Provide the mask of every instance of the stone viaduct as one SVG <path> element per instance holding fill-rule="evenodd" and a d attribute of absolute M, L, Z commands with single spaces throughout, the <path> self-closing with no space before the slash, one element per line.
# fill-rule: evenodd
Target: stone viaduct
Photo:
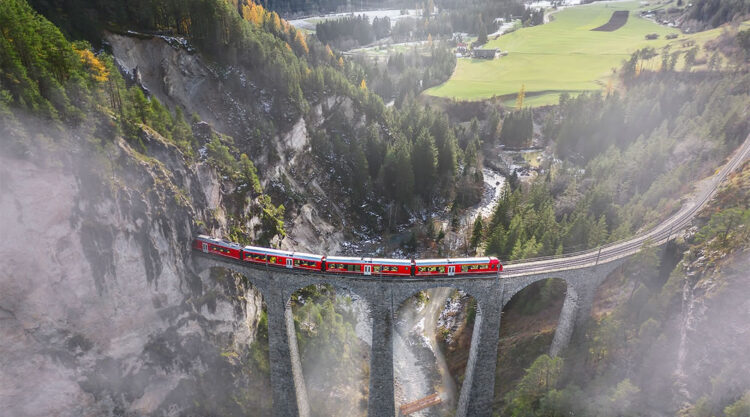
<path fill-rule="evenodd" d="M 419 291 L 436 287 L 453 287 L 474 297 L 478 306 L 466 371 L 457 406 L 457 416 L 491 416 L 494 392 L 496 361 L 502 310 L 515 294 L 535 282 L 551 278 L 560 278 L 567 283 L 566 296 L 551 349 L 551 354 L 557 354 L 567 345 L 575 329 L 588 317 L 597 286 L 626 258 L 580 269 L 572 269 L 506 276 L 502 273 L 492 277 L 445 277 L 429 279 L 403 279 L 333 275 L 259 268 L 227 260 L 217 259 L 196 253 L 193 257 L 195 271 L 201 273 L 213 268 L 223 268 L 242 274 L 263 294 L 267 307 L 271 381 L 273 392 L 274 415 L 281 417 L 308 417 L 309 411 L 290 303 L 292 293 L 311 284 L 328 284 L 339 290 L 349 291 L 366 300 L 369 305 L 372 325 L 369 404 L 368 416 L 395 416 L 393 353 L 393 318 L 400 305 Z"/>
<path fill-rule="evenodd" d="M 682 209 L 654 228 L 631 239 L 589 251 L 507 265 L 496 277 L 444 277 L 427 279 L 409 278 L 388 278 L 307 273 L 299 271 L 257 267 L 233 261 L 193 254 L 194 272 L 203 273 L 212 268 L 224 268 L 243 274 L 262 293 L 267 306 L 271 381 L 273 393 L 274 415 L 278 417 L 306 417 L 310 414 L 298 350 L 290 302 L 293 292 L 313 284 L 328 284 L 339 290 L 349 291 L 368 301 L 372 323 L 372 333 L 368 417 L 395 417 L 393 355 L 393 320 L 395 312 L 403 302 L 421 290 L 437 287 L 453 287 L 474 297 L 478 305 L 468 361 L 456 411 L 458 417 L 491 417 L 498 344 L 502 310 L 515 294 L 537 281 L 553 278 L 563 279 L 567 284 L 566 295 L 550 351 L 552 355 L 558 354 L 568 344 L 573 334 L 589 316 L 596 290 L 609 274 L 644 245 L 662 246 L 671 239 L 672 233 L 682 230 L 709 200 L 727 174 L 738 167 L 750 153 L 750 134 L 722 169 L 701 184 L 699 192 L 683 205 Z"/>

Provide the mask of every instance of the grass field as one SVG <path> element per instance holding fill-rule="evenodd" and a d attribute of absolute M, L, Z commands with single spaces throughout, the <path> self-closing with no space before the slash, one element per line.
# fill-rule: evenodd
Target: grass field
<path fill-rule="evenodd" d="M 485 47 L 507 51 L 508 55 L 494 60 L 460 59 L 453 75 L 448 82 L 425 91 L 428 95 L 469 100 L 488 98 L 494 96 L 507 96 L 508 102 L 515 102 L 514 96 L 524 84 L 527 94 L 526 105 L 535 106 L 556 103 L 560 93 L 565 91 L 575 94 L 583 91 L 600 89 L 606 86 L 614 68 L 619 68 L 634 50 L 648 46 L 660 48 L 670 42 L 664 35 L 680 31 L 659 25 L 638 16 L 639 3 L 635 1 L 599 3 L 568 8 L 554 14 L 553 21 L 544 25 L 520 29 L 490 41 Z M 631 12 L 627 22 L 622 28 L 611 32 L 591 31 L 607 22 L 615 10 L 627 10 Z M 646 40 L 645 35 L 651 33 L 659 34 L 658 40 Z M 686 38 L 683 34 L 676 41 Z"/>

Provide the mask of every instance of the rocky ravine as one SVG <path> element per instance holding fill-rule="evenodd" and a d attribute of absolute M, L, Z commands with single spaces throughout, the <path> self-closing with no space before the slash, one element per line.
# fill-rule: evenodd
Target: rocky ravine
<path fill-rule="evenodd" d="M 76 157 L 52 155 L 44 163 L 20 160 L 0 154 L 0 229 L 6 238 L 0 245 L 3 275 L 0 279 L 0 396 L 4 416 L 206 415 L 206 410 L 223 415 L 240 415 L 253 406 L 257 416 L 268 410 L 267 377 L 250 357 L 263 305 L 261 296 L 241 278 L 215 273 L 198 276 L 189 269 L 190 242 L 196 220 L 211 222 L 208 214 L 193 207 L 206 207 L 206 195 L 197 174 L 207 170 L 186 166 L 178 150 L 156 136 L 144 134 L 148 153 L 159 160 L 136 154 L 124 141 L 110 147 L 110 151 L 80 151 Z"/>

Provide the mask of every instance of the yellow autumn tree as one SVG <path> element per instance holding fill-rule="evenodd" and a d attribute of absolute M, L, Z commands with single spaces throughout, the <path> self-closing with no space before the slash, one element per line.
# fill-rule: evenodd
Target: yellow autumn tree
<path fill-rule="evenodd" d="M 282 28 L 281 21 L 277 13 L 275 12 L 271 12 L 270 14 L 270 18 L 271 30 L 276 34 L 280 34 Z"/>
<path fill-rule="evenodd" d="M 341 68 L 345 67 L 344 66 L 344 62 L 342 57 L 339 57 L 338 63 Z"/>
<path fill-rule="evenodd" d="M 295 42 L 300 49 L 306 54 L 310 53 L 309 52 L 309 49 L 304 35 L 303 35 L 301 31 L 296 31 L 295 38 Z"/>
<path fill-rule="evenodd" d="M 326 53 L 329 58 L 330 59 L 334 58 L 334 54 L 332 50 L 329 45 L 326 45 Z"/>
<path fill-rule="evenodd" d="M 367 90 L 367 86 L 365 78 L 364 80 L 363 78 L 360 84 L 360 88 L 363 90 Z"/>
<path fill-rule="evenodd" d="M 74 49 L 79 56 L 80 61 L 86 66 L 92 75 L 95 80 L 99 82 L 103 82 L 107 80 L 109 75 L 109 72 L 105 65 L 88 49 Z"/>
<path fill-rule="evenodd" d="M 606 89 L 606 92 L 607 96 L 610 96 L 613 92 L 614 89 L 613 80 L 612 78 L 609 78 Z"/>
<path fill-rule="evenodd" d="M 523 106 L 525 97 L 525 84 L 522 84 L 521 88 L 518 94 L 516 102 L 516 108 L 520 110 Z"/>
<path fill-rule="evenodd" d="M 256 25 L 260 25 L 263 23 L 266 13 L 262 6 L 254 3 L 255 2 L 249 2 L 247 5 L 243 6 L 243 15 L 244 19 Z"/>

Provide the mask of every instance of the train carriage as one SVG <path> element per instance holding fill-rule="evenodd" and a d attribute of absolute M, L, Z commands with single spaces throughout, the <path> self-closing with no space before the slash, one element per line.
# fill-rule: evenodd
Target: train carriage
<path fill-rule="evenodd" d="M 365 262 L 363 258 L 335 256 L 328 256 L 325 260 L 325 266 L 324 270 L 328 272 L 347 274 L 371 275 L 372 267 L 370 263 Z M 368 268 L 364 268 L 367 263 Z"/>
<path fill-rule="evenodd" d="M 496 257 L 478 257 L 476 258 L 461 258 L 453 260 L 455 264 L 455 274 L 459 275 L 466 274 L 495 274 L 502 271 L 502 266 Z"/>
<path fill-rule="evenodd" d="M 294 252 L 265 248 L 250 246 L 243 247 L 243 257 L 246 262 L 289 268 L 290 269 L 301 269 L 319 271 L 321 270 L 324 257 L 319 255 L 300 252 Z"/>
<path fill-rule="evenodd" d="M 406 259 L 394 259 L 372 258 L 373 268 L 373 275 L 380 276 L 410 276 L 412 271 L 413 261 Z"/>
<path fill-rule="evenodd" d="M 502 267 L 497 259 L 493 257 L 478 257 L 474 258 L 444 259 L 421 259 L 415 261 L 415 276 L 449 276 L 471 274 L 494 274 L 502 270 Z"/>
<path fill-rule="evenodd" d="M 411 275 L 411 271 L 412 261 L 400 259 L 366 258 L 330 256 L 325 259 L 325 268 L 326 272 L 346 274 L 355 274 L 369 276 L 407 276 Z"/>
<path fill-rule="evenodd" d="M 298 252 L 293 252 L 293 258 L 294 268 L 301 269 L 316 271 L 321 271 L 323 267 L 323 263 L 325 262 L 325 257 L 320 255 Z"/>
<path fill-rule="evenodd" d="M 414 275 L 417 276 L 446 275 L 450 276 L 455 275 L 456 266 L 448 259 L 419 259 L 415 261 Z"/>
<path fill-rule="evenodd" d="M 213 254 L 238 260 L 241 260 L 242 254 L 242 249 L 239 244 L 225 240 L 212 238 L 205 235 L 200 235 L 193 241 L 193 249 L 209 254 Z"/>

